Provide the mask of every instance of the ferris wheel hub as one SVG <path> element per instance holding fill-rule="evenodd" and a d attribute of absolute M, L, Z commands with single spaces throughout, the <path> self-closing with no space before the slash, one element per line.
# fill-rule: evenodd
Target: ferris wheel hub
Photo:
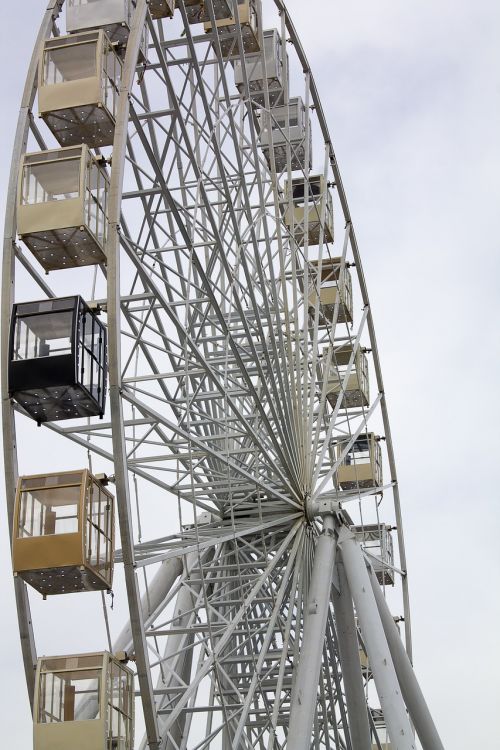
<path fill-rule="evenodd" d="M 311 522 L 318 517 L 323 517 L 326 515 L 335 515 L 341 512 L 342 509 L 339 501 L 328 498 L 315 497 L 307 494 L 304 503 L 306 517 L 310 523 Z"/>

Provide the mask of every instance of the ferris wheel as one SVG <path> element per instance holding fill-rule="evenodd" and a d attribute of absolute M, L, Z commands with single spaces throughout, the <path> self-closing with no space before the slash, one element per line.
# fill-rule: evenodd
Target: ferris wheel
<path fill-rule="evenodd" d="M 374 325 L 353 224 L 313 75 L 284 0 L 49 0 L 33 53 L 19 115 L 8 196 L 2 282 L 2 410 L 7 503 L 12 539 L 15 590 L 26 679 L 33 712 L 35 750 L 66 746 L 91 750 L 309 749 L 406 750 L 417 747 L 413 726 L 425 750 L 443 748 L 412 670 L 408 583 L 398 483 Z M 29 597 L 84 596 L 95 599 L 113 587 L 113 574 L 122 581 L 130 615 L 119 634 L 102 629 L 103 652 L 85 654 L 76 642 L 72 654 L 38 656 Z M 19 473 L 16 431 L 20 423 L 61 445 L 71 442 L 81 453 L 81 465 L 60 465 L 62 450 L 45 474 Z M 145 733 L 134 745 L 134 712 Z"/>

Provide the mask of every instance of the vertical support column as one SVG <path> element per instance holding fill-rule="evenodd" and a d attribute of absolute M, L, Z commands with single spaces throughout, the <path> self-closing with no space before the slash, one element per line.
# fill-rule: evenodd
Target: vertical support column
<path fill-rule="evenodd" d="M 336 549 L 336 542 L 334 530 L 334 520 L 332 516 L 325 516 L 323 533 L 319 537 L 316 548 L 304 628 L 303 640 L 292 700 L 287 746 L 288 750 L 306 750 L 310 747 L 313 722 L 318 698 L 318 689 L 325 636 L 326 625 L 330 602 L 330 596 Z"/>
<path fill-rule="evenodd" d="M 343 526 L 339 533 L 338 542 L 341 549 L 346 574 L 360 623 L 381 705 L 391 741 L 394 750 L 415 750 L 416 746 L 395 670 L 376 603 L 363 553 L 352 532 Z"/>
<path fill-rule="evenodd" d="M 444 748 L 417 680 L 411 663 L 400 637 L 395 623 L 379 585 L 371 568 L 369 575 L 376 602 L 394 665 L 399 681 L 404 699 L 424 750 L 444 750 Z"/>
<path fill-rule="evenodd" d="M 159 746 L 158 721 L 155 704 L 139 584 L 136 569 L 125 429 L 122 399 L 121 364 L 121 301 L 120 278 L 120 228 L 121 206 L 130 109 L 129 94 L 132 89 L 136 65 L 148 9 L 146 0 L 137 0 L 132 22 L 120 87 L 113 150 L 113 163 L 108 206 L 109 230 L 106 244 L 107 270 L 108 354 L 110 411 L 112 424 L 112 442 L 116 483 L 116 498 L 123 557 L 123 565 L 138 678 L 147 736 L 150 750 L 156 750 Z"/>
<path fill-rule="evenodd" d="M 333 586 L 333 600 L 335 615 L 335 622 L 342 672 L 352 746 L 357 750 L 371 750 L 371 738 L 367 704 L 364 689 L 359 654 L 359 645 L 356 628 L 352 599 L 343 563 L 337 559 L 337 568 L 339 583 L 339 592 Z"/>

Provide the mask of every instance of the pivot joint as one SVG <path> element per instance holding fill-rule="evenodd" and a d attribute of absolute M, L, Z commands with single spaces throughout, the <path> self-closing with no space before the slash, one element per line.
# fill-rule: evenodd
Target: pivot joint
<path fill-rule="evenodd" d="M 307 497 L 305 506 L 307 517 L 310 522 L 315 518 L 327 515 L 335 515 L 341 512 L 341 505 L 339 501 L 328 498 L 315 498 Z"/>

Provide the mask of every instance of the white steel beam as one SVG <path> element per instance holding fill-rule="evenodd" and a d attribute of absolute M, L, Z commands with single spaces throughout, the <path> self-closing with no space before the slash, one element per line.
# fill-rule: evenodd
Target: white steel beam
<path fill-rule="evenodd" d="M 412 665 L 402 642 L 397 628 L 377 580 L 371 567 L 369 573 L 371 584 L 380 616 L 402 692 L 413 723 L 424 750 L 445 750 L 414 672 Z"/>
<path fill-rule="evenodd" d="M 145 629 L 147 628 L 164 601 L 176 580 L 183 573 L 182 557 L 178 556 L 164 561 L 148 586 L 147 592 L 142 596 L 141 604 Z M 132 633 L 130 623 L 127 623 L 115 641 L 113 648 L 115 652 L 122 651 L 129 652 L 132 647 L 133 643 Z"/>
<path fill-rule="evenodd" d="M 107 266 L 109 386 L 111 415 L 113 424 L 112 440 L 115 474 L 116 494 L 125 579 L 138 678 L 149 746 L 152 750 L 158 747 L 160 742 L 147 649 L 142 610 L 134 556 L 134 543 L 124 428 L 124 419 L 121 395 L 121 342 L 120 257 L 119 227 L 129 109 L 129 93 L 132 87 L 147 10 L 146 0 L 138 0 L 132 21 L 120 91 L 114 145 L 114 154 L 116 161 L 113 166 L 110 190 L 109 209 L 110 229 L 106 245 Z"/>
<path fill-rule="evenodd" d="M 352 745 L 355 750 L 371 750 L 371 741 L 367 702 L 365 695 L 360 661 L 359 648 L 352 599 L 344 566 L 339 558 L 336 567 L 338 578 L 339 589 L 332 587 L 332 595 L 335 614 L 335 623 L 347 709 L 349 720 L 349 728 Z"/>
<path fill-rule="evenodd" d="M 310 747 L 313 723 L 318 701 L 318 687 L 320 678 L 327 619 L 330 605 L 330 597 L 336 550 L 335 526 L 333 516 L 325 516 L 323 531 L 317 542 L 305 619 L 303 639 L 292 698 L 287 748 L 291 750 L 304 750 Z"/>
<path fill-rule="evenodd" d="M 343 526 L 339 531 L 338 542 L 341 549 L 346 574 L 360 624 L 370 663 L 393 750 L 415 750 L 416 745 L 387 641 L 376 603 L 363 553 L 352 532 Z"/>

